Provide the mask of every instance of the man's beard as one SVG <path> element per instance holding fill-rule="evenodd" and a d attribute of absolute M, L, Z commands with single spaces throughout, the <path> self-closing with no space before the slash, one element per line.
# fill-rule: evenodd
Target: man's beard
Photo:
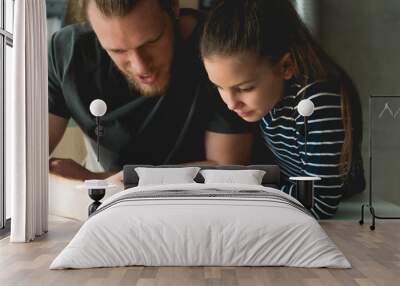
<path fill-rule="evenodd" d="M 163 81 L 159 83 L 157 82 L 153 85 L 148 86 L 144 84 L 141 84 L 135 80 L 133 76 L 132 76 L 128 73 L 124 71 L 121 71 L 131 87 L 139 93 L 144 96 L 153 97 L 161 96 L 164 95 L 169 86 L 170 78 L 170 73 L 168 72 L 165 79 L 163 78 L 162 78 L 157 79 Z"/>

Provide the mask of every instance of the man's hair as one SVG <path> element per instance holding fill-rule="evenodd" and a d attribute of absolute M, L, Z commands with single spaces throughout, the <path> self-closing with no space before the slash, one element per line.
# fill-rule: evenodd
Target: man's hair
<path fill-rule="evenodd" d="M 101 12 L 104 15 L 109 17 L 114 16 L 121 17 L 125 16 L 131 12 L 135 7 L 139 1 L 149 1 L 147 0 L 86 0 L 86 8 L 90 1 L 94 1 L 97 7 Z M 173 0 L 158 0 L 161 7 L 164 10 L 171 16 L 173 12 L 172 4 Z"/>

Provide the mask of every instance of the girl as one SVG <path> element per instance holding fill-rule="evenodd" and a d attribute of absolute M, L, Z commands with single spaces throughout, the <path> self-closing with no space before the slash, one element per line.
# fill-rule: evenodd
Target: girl
<path fill-rule="evenodd" d="M 315 195 L 312 213 L 318 218 L 327 218 L 334 215 L 344 193 L 354 193 L 364 189 L 364 184 L 360 147 L 362 136 L 361 110 L 358 94 L 350 78 L 320 47 L 302 22 L 288 0 L 219 0 L 210 12 L 204 27 L 201 44 L 201 54 L 210 80 L 218 89 L 221 96 L 227 107 L 248 122 L 259 122 L 263 138 L 273 154 L 284 176 L 318 176 L 323 179 L 315 183 Z M 316 108 L 308 120 L 307 133 L 307 151 L 305 152 L 305 138 L 304 117 L 298 114 L 297 105 L 301 99 L 310 99 Z M 281 189 L 290 195 L 295 194 L 295 184 L 287 180 Z"/>

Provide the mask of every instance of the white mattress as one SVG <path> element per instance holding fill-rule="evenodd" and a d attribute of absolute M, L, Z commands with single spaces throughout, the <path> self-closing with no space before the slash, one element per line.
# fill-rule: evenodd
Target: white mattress
<path fill-rule="evenodd" d="M 296 200 L 278 190 L 261 186 L 218 184 L 181 184 L 173 185 L 137 187 L 118 193 L 103 202 L 103 209 L 86 221 L 74 238 L 52 263 L 49 269 L 105 267 L 136 265 L 157 266 L 278 266 L 351 268 L 350 264 L 313 217 L 300 209 Z M 204 188 L 214 188 L 220 191 L 260 190 L 277 199 L 248 198 L 231 196 L 225 197 L 193 197 L 187 196 L 167 198 L 146 198 L 117 201 L 124 196 L 143 194 L 137 192 L 156 191 L 181 190 L 205 192 Z"/>

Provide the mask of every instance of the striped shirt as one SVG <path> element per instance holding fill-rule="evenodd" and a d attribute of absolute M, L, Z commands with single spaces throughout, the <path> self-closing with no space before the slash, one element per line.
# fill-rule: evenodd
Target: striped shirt
<path fill-rule="evenodd" d="M 285 94 L 281 101 L 261 120 L 260 126 L 264 140 L 272 152 L 278 165 L 285 176 L 316 176 L 321 177 L 321 181 L 316 181 L 314 187 L 314 207 L 310 210 L 316 218 L 329 218 L 335 214 L 343 193 L 343 176 L 339 170 L 340 155 L 344 139 L 344 130 L 341 115 L 341 104 L 340 85 L 332 82 L 322 81 L 310 84 L 303 88 L 292 84 L 285 89 Z M 297 105 L 301 99 L 309 99 L 314 103 L 315 109 L 313 114 L 308 117 L 307 132 L 307 154 L 305 153 L 304 118 L 297 112 Z M 295 183 L 287 180 L 281 190 L 290 195 L 295 196 Z"/>

